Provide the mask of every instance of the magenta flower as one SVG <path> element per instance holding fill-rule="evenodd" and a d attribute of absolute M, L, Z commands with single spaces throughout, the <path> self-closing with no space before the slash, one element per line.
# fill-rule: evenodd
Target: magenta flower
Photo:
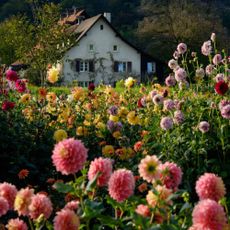
<path fill-rule="evenodd" d="M 9 68 L 6 72 L 6 79 L 10 81 L 16 82 L 18 80 L 18 76 L 17 72 L 14 71 L 10 69 Z"/>
<path fill-rule="evenodd" d="M 95 177 L 97 173 L 100 173 L 100 175 L 97 179 L 97 185 L 100 187 L 106 186 L 108 183 L 110 177 L 112 173 L 112 164 L 110 159 L 106 158 L 99 157 L 101 158 L 93 159 L 95 160 L 91 162 L 90 167 L 88 173 L 88 179 L 91 180 Z"/>
<path fill-rule="evenodd" d="M 53 152 L 52 159 L 53 163 L 55 166 L 57 171 L 58 171 L 65 175 L 73 174 L 77 172 L 83 168 L 87 158 L 88 153 L 87 155 L 88 150 L 85 147 L 82 142 L 73 138 L 69 138 L 62 141 L 61 141 L 55 145 Z"/>
<path fill-rule="evenodd" d="M 133 174 L 130 170 L 122 169 L 118 169 L 112 174 L 109 180 L 108 185 L 109 195 L 118 202 L 122 202 L 128 198 L 132 195 L 133 195 L 135 186 L 135 180 Z"/>
<path fill-rule="evenodd" d="M 221 108 L 221 113 L 222 117 L 226 119 L 230 119 L 230 104 L 227 105 Z"/>
<path fill-rule="evenodd" d="M 165 84 L 170 87 L 175 85 L 176 83 L 175 77 L 171 74 L 165 79 Z"/>
<path fill-rule="evenodd" d="M 15 86 L 16 90 L 20 93 L 22 93 L 26 91 L 26 86 L 25 81 L 24 81 L 20 79 L 18 79 L 15 84 Z"/>
<path fill-rule="evenodd" d="M 221 177 L 219 177 L 212 173 L 205 173 L 204 175 L 200 176 L 196 183 L 196 191 L 198 195 L 201 200 L 206 199 L 211 199 L 217 201 L 218 201 L 225 196 L 226 192 L 225 186 Z"/>

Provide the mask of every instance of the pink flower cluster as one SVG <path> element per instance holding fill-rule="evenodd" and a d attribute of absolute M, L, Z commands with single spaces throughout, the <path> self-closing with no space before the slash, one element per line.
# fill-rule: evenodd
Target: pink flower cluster
<path fill-rule="evenodd" d="M 53 152 L 52 159 L 57 171 L 59 171 L 63 174 L 66 175 L 73 174 L 77 172 L 82 169 L 85 163 L 87 158 L 88 153 L 87 155 L 88 150 L 85 147 L 82 142 L 73 138 L 69 138 L 62 141 L 61 141 L 55 145 Z"/>
<path fill-rule="evenodd" d="M 100 173 L 99 177 L 97 179 L 97 184 L 99 187 L 106 186 L 108 183 L 110 177 L 112 173 L 112 164 L 110 159 L 106 158 L 99 157 L 101 158 L 93 159 L 95 160 L 91 162 L 90 167 L 88 173 L 88 179 L 91 180 L 95 177 L 97 173 Z"/>
<path fill-rule="evenodd" d="M 130 170 L 123 169 L 119 169 L 115 171 L 114 172 L 111 176 L 108 183 L 108 188 L 110 196 L 118 202 L 122 202 L 132 195 L 134 192 L 135 184 L 135 180 L 133 174 Z"/>

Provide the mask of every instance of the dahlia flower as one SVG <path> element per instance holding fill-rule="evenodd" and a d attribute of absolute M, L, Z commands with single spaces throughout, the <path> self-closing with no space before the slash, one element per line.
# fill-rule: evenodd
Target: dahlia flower
<path fill-rule="evenodd" d="M 57 212 L 57 214 L 55 218 L 54 219 L 54 230 L 75 230 L 79 229 L 80 225 L 79 217 L 76 215 L 74 211 L 67 209 L 62 209 L 61 211 Z"/>
<path fill-rule="evenodd" d="M 112 173 L 112 164 L 110 159 L 106 158 L 104 158 L 100 157 L 100 158 L 93 159 L 95 160 L 91 162 L 88 173 L 88 179 L 91 180 L 95 177 L 97 173 L 100 173 L 99 177 L 97 179 L 97 185 L 100 187 L 106 186 L 108 183 L 110 177 Z"/>
<path fill-rule="evenodd" d="M 204 42 L 201 48 L 201 50 L 202 54 L 206 56 L 210 55 L 212 51 L 212 47 L 211 42 L 209 39 L 208 41 Z"/>
<path fill-rule="evenodd" d="M 118 202 L 122 202 L 128 198 L 132 195 L 133 195 L 135 186 L 135 180 L 133 174 L 130 170 L 122 169 L 118 169 L 112 174 L 109 180 L 108 185 L 109 195 Z"/>
<path fill-rule="evenodd" d="M 160 127 L 164 130 L 168 130 L 172 128 L 173 126 L 173 120 L 169 117 L 163 117 L 160 122 Z"/>
<path fill-rule="evenodd" d="M 230 104 L 227 105 L 223 107 L 222 106 L 221 113 L 222 117 L 228 119 L 230 119 Z"/>
<path fill-rule="evenodd" d="M 54 133 L 54 137 L 53 135 L 54 140 L 56 140 L 56 142 L 62 141 L 63 140 L 67 138 L 68 136 L 65 130 L 61 129 L 58 130 L 57 129 Z"/>
<path fill-rule="evenodd" d="M 160 175 L 160 179 L 162 182 L 166 187 L 166 188 L 171 189 L 174 191 L 176 191 L 178 187 L 181 182 L 182 178 L 182 172 L 181 168 L 174 163 L 170 162 L 166 162 L 163 164 L 159 165 L 159 169 L 161 173 Z"/>
<path fill-rule="evenodd" d="M 187 75 L 186 71 L 182 68 L 178 68 L 175 72 L 175 78 L 177 82 L 180 82 L 185 80 Z"/>
<path fill-rule="evenodd" d="M 201 121 L 198 126 L 198 129 L 203 133 L 205 133 L 209 131 L 210 126 L 208 122 L 206 121 Z"/>
<path fill-rule="evenodd" d="M 220 62 L 221 64 L 222 58 L 221 54 L 217 54 L 213 57 L 213 61 L 212 59 L 214 65 L 218 65 Z"/>
<path fill-rule="evenodd" d="M 178 125 L 179 124 L 183 123 L 184 119 L 184 115 L 182 111 L 178 110 L 174 112 L 174 115 L 173 122 Z"/>
<path fill-rule="evenodd" d="M 55 145 L 53 152 L 52 159 L 53 163 L 55 166 L 57 171 L 61 172 L 64 175 L 74 174 L 75 173 L 82 169 L 85 163 L 87 158 L 88 153 L 87 155 L 88 150 L 87 150 L 82 142 L 73 138 L 69 138 L 62 141 L 61 141 Z"/>
<path fill-rule="evenodd" d="M 14 202 L 17 192 L 17 190 L 15 186 L 9 183 L 5 182 L 4 183 L 0 183 L 0 197 L 1 197 L 5 198 L 8 202 L 9 206 L 9 209 L 13 209 L 14 207 Z"/>
<path fill-rule="evenodd" d="M 205 173 L 204 175 L 200 176 L 196 183 L 196 191 L 198 195 L 201 200 L 206 199 L 211 199 L 217 201 L 218 201 L 225 196 L 226 192 L 226 190 L 225 186 L 221 177 L 219 177 L 212 173 Z"/>
<path fill-rule="evenodd" d="M 158 156 L 152 155 L 154 156 L 147 155 L 144 159 L 143 158 L 138 166 L 139 170 L 139 172 L 140 176 L 149 183 L 154 182 L 160 178 L 160 174 L 159 167 L 160 163 L 161 163 L 157 157 Z"/>
<path fill-rule="evenodd" d="M 8 212 L 9 208 L 9 205 L 6 199 L 2 197 L 0 197 L 0 217 L 4 215 Z"/>
<path fill-rule="evenodd" d="M 165 79 L 165 84 L 170 87 L 170 86 L 174 86 L 176 83 L 175 77 L 171 74 Z"/>
<path fill-rule="evenodd" d="M 17 72 L 14 71 L 10 69 L 9 68 L 6 72 L 6 79 L 10 81 L 16 82 L 18 79 L 19 78 Z"/>
<path fill-rule="evenodd" d="M 46 220 L 47 219 L 48 219 L 52 213 L 53 210 L 51 201 L 50 200 L 46 195 L 42 194 L 37 194 L 32 197 L 31 202 L 29 206 L 29 214 L 31 218 L 35 220 L 36 219 L 37 219 L 42 213 Z"/>
<path fill-rule="evenodd" d="M 138 205 L 135 211 L 136 213 L 142 216 L 146 217 L 150 217 L 151 215 L 151 213 L 149 207 L 146 205 L 141 204 L 139 205 Z"/>
<path fill-rule="evenodd" d="M 59 74 L 59 70 L 57 68 L 53 67 L 49 69 L 47 73 L 47 79 L 50 83 L 54 83 L 58 81 Z"/>
<path fill-rule="evenodd" d="M 19 190 L 16 196 L 14 203 L 14 209 L 19 213 L 17 214 L 27 216 L 29 213 L 29 206 L 31 202 L 31 200 L 34 195 L 34 190 L 32 189 L 27 188 Z"/>
<path fill-rule="evenodd" d="M 179 45 L 178 43 L 177 50 L 179 53 L 180 54 L 184 54 L 187 50 L 187 45 L 184 43 L 180 43 Z"/>
<path fill-rule="evenodd" d="M 11 219 L 9 220 L 7 225 L 6 226 L 8 230 L 27 230 L 28 228 L 26 224 L 23 220 L 21 220 L 18 218 L 14 219 Z"/>
<path fill-rule="evenodd" d="M 215 92 L 220 95 L 224 95 L 228 90 L 228 85 L 229 84 L 225 83 L 225 81 L 220 81 L 216 83 L 215 86 Z"/>
<path fill-rule="evenodd" d="M 192 215 L 193 224 L 194 226 L 198 225 L 200 228 L 197 229 L 219 230 L 223 230 L 223 227 L 226 225 L 227 221 L 226 215 L 222 206 L 215 201 L 210 199 L 206 199 L 201 201 L 194 207 L 194 209 Z"/>

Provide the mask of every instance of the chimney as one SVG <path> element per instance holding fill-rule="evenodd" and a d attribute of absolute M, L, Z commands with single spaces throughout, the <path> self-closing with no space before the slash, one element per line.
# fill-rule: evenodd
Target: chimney
<path fill-rule="evenodd" d="M 104 16 L 111 24 L 111 13 L 107 12 L 104 12 Z"/>

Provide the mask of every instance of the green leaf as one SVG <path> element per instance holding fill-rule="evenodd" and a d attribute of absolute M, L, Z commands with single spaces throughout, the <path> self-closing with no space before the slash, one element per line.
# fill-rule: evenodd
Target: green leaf
<path fill-rule="evenodd" d="M 96 183 L 98 178 L 101 174 L 102 173 L 98 172 L 97 173 L 92 180 L 89 181 L 86 187 L 86 191 L 89 192 L 90 191 L 94 191 L 92 190 L 96 187 Z"/>
<path fill-rule="evenodd" d="M 63 182 L 58 182 L 53 185 L 53 186 L 57 191 L 61 193 L 65 193 L 74 192 L 74 187 L 68 184 L 62 183 Z"/>

